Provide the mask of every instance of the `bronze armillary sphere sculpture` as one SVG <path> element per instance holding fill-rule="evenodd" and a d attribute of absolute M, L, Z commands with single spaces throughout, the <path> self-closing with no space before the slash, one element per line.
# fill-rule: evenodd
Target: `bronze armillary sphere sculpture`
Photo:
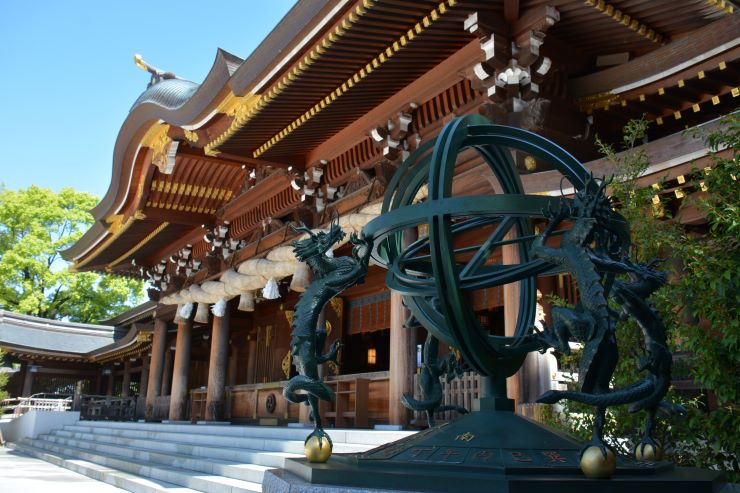
<path fill-rule="evenodd" d="M 452 457 L 460 456 L 466 467 L 482 467 L 494 477 L 510 467 L 531 467 L 537 457 L 549 467 L 575 467 L 578 445 L 513 416 L 513 403 L 506 395 L 506 378 L 517 372 L 528 352 L 554 347 L 567 353 L 569 340 L 584 343 L 579 374 L 580 392 L 550 391 L 540 397 L 541 403 L 569 399 L 593 405 L 597 411 L 592 440 L 581 452 L 580 467 L 590 477 L 609 477 L 616 469 L 615 456 L 602 439 L 606 406 L 628 404 L 649 414 L 637 457 L 659 459 L 659 446 L 652 439 L 653 419 L 658 409 L 674 410 L 662 401 L 670 381 L 671 361 L 661 320 L 645 299 L 665 283 L 665 276 L 649 264 L 639 264 L 629 261 L 629 224 L 613 209 L 605 191 L 607 183 L 597 181 L 573 156 L 543 137 L 521 129 L 493 125 L 477 114 L 453 120 L 445 126 L 438 137 L 422 146 L 402 164 L 387 187 L 381 215 L 366 225 L 360 238 L 353 238 L 353 257 L 327 261 L 323 254 L 340 235 L 334 224 L 327 233 L 294 243 L 298 257 L 312 263 L 318 277 L 297 304 L 293 327 L 293 353 L 300 375 L 290 381 L 284 392 L 289 401 L 310 403 L 317 428 L 309 438 L 327 438 L 318 415 L 318 399 L 332 400 L 316 371 L 316 365 L 332 356 L 323 354 L 323 338 L 314 325 L 318 312 L 329 299 L 365 277 L 369 259 L 388 269 L 387 286 L 401 293 L 414 318 L 434 337 L 459 350 L 465 362 L 482 376 L 482 388 L 473 412 L 451 424 L 345 460 L 355 467 L 366 467 L 381 475 L 383 461 L 409 465 L 409 471 L 419 471 L 419 461 L 448 466 Z M 495 335 L 480 326 L 472 306 L 472 291 L 519 282 L 518 318 L 513 337 Z M 648 373 L 645 379 L 624 389 L 609 389 L 609 381 L 617 364 L 616 327 L 625 318 L 635 319 L 646 339 L 646 355 L 640 367 Z M 522 151 L 551 164 L 575 190 L 573 198 L 526 195 L 509 149 Z M 553 310 L 551 325 L 540 331 L 534 328 L 537 276 L 569 272 L 578 284 L 581 299 L 576 307 Z M 494 195 L 453 195 L 453 178 L 460 153 L 474 149 L 487 163 L 496 182 Z M 506 246 L 517 250 L 519 262 L 508 266 L 492 262 L 496 250 Z M 403 231 L 425 224 L 429 233 L 406 247 L 402 245 Z M 469 245 L 461 236 L 482 228 L 491 232 L 481 245 Z M 533 233 L 532 219 L 547 219 L 548 224 L 540 235 Z M 633 471 L 643 466 L 621 460 L 623 467 Z M 423 186 L 428 188 L 426 199 L 416 200 Z M 444 474 L 439 468 L 426 473 Z M 608 307 L 611 299 L 618 311 Z"/>
<path fill-rule="evenodd" d="M 550 141 L 525 130 L 489 124 L 482 116 L 474 115 L 451 121 L 437 138 L 410 156 L 396 173 L 386 193 L 381 216 L 365 226 L 364 234 L 373 239 L 372 260 L 388 268 L 387 286 L 404 294 L 405 305 L 433 336 L 458 349 L 467 363 L 484 377 L 480 409 L 508 409 L 514 404 L 506 398 L 506 378 L 517 372 L 528 352 L 553 347 L 568 353 L 568 340 L 585 343 L 579 373 L 582 386 L 580 392 L 547 392 L 539 401 L 552 403 L 565 398 L 593 405 L 597 410 L 591 446 L 597 447 L 604 462 L 612 463 L 602 475 L 610 476 L 615 466 L 602 436 L 606 406 L 629 403 L 648 412 L 645 434 L 636 455 L 647 457 L 646 446 L 658 460 L 659 448 L 651 436 L 656 409 L 675 410 L 661 402 L 670 381 L 671 359 L 660 318 L 644 299 L 665 283 L 665 277 L 650 265 L 634 264 L 627 257 L 630 245 L 628 224 L 611 206 L 610 200 L 605 194 L 606 182 L 599 183 L 575 158 Z M 519 281 L 519 314 L 514 337 L 496 336 L 481 328 L 473 310 L 471 291 Z M 618 321 L 633 317 L 646 335 L 647 355 L 641 369 L 649 371 L 646 379 L 625 389 L 611 390 L 608 383 L 617 364 L 616 327 Z M 550 163 L 575 189 L 574 199 L 526 195 L 508 149 L 520 150 Z M 577 282 L 581 296 L 578 307 L 553 310 L 553 325 L 540 333 L 534 327 L 537 276 L 558 272 L 569 272 Z M 469 148 L 475 149 L 489 166 L 502 193 L 482 196 L 453 196 L 452 183 L 458 154 Z M 455 239 L 462 233 L 488 225 L 493 230 L 482 245 L 455 247 Z M 517 249 L 520 261 L 512 265 L 490 264 L 491 253 L 507 244 Z M 400 243 L 403 229 L 426 223 L 429 234 L 403 249 Z M 533 235 L 531 219 L 546 218 L 549 222 L 543 234 Z M 429 187 L 427 200 L 413 204 L 421 187 Z M 548 238 L 561 235 L 560 247 L 547 247 Z M 621 314 L 610 310 L 607 303 L 610 297 L 620 306 Z M 614 281 L 618 274 L 627 275 L 633 282 Z M 567 222 L 572 227 L 556 231 Z"/>

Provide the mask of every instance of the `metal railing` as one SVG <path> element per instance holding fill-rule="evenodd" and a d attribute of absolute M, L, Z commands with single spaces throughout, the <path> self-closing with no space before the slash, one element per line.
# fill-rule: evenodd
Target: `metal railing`
<path fill-rule="evenodd" d="M 0 406 L 3 410 L 3 415 L 8 416 L 17 417 L 31 410 L 56 411 L 69 411 L 72 407 L 72 399 L 68 397 L 52 398 L 47 397 L 43 398 L 32 397 L 21 397 L 5 399 L 0 402 Z"/>

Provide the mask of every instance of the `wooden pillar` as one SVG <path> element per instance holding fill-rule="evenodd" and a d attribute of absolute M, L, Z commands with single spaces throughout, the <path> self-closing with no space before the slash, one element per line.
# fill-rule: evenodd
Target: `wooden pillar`
<path fill-rule="evenodd" d="M 228 361 L 229 345 L 229 334 L 230 316 L 228 307 L 223 317 L 213 316 L 211 347 L 209 361 L 209 368 L 206 404 L 205 421 L 220 421 L 224 419 L 226 406 L 225 397 L 225 384 Z"/>
<path fill-rule="evenodd" d="M 408 425 L 412 414 L 401 402 L 401 396 L 405 393 L 413 394 L 413 379 L 416 368 L 416 344 L 415 329 L 405 329 L 404 324 L 411 312 L 402 305 L 402 296 L 398 293 L 392 291 L 390 295 L 390 353 L 389 376 L 389 423 L 397 425 Z M 417 239 L 417 228 L 410 228 L 404 231 L 402 244 L 404 248 Z"/>
<path fill-rule="evenodd" d="M 72 411 L 80 411 L 81 398 L 83 391 L 84 380 L 79 380 L 76 382 L 75 391 L 73 397 Z"/>
<path fill-rule="evenodd" d="M 147 395 L 149 374 L 150 372 L 150 357 L 147 353 L 142 356 L 142 369 L 140 381 L 139 394 L 140 397 L 145 399 L 146 395 Z"/>
<path fill-rule="evenodd" d="M 106 396 L 113 396 L 115 379 L 115 375 L 113 370 L 111 368 L 111 371 L 108 376 L 106 392 Z"/>
<path fill-rule="evenodd" d="M 34 375 L 30 368 L 35 364 L 32 362 L 27 362 L 24 366 L 24 372 L 25 370 L 23 385 L 21 395 L 23 397 L 27 397 L 31 395 L 32 391 Z"/>
<path fill-rule="evenodd" d="M 169 419 L 173 421 L 181 421 L 185 419 L 186 415 L 186 407 L 188 391 L 188 374 L 190 362 L 190 357 L 192 329 L 192 319 L 188 319 L 178 324 L 175 355 L 174 358 L 172 383 L 169 413 Z"/>
<path fill-rule="evenodd" d="M 248 341 L 248 348 L 247 371 L 247 383 L 256 383 L 255 380 L 256 367 L 257 363 L 256 358 L 257 346 L 256 335 L 252 334 Z"/>
<path fill-rule="evenodd" d="M 130 358 L 127 358 L 124 364 L 121 397 L 128 397 L 130 393 L 130 384 L 131 376 L 130 372 L 131 364 Z"/>
<path fill-rule="evenodd" d="M 172 378 L 173 366 L 173 351 L 168 346 L 165 351 L 164 363 L 164 367 L 163 371 L 161 392 L 160 395 L 165 396 L 170 395 Z"/>
<path fill-rule="evenodd" d="M 230 353 L 228 365 L 227 380 L 227 386 L 233 386 L 237 384 L 237 375 L 238 363 L 239 347 L 235 344 L 230 341 Z"/>
<path fill-rule="evenodd" d="M 167 335 L 167 322 L 162 319 L 156 319 L 155 322 L 150 366 L 148 382 L 148 388 L 146 400 L 145 417 L 146 421 L 155 419 L 154 413 L 155 403 L 160 391 L 165 347 Z"/>
<path fill-rule="evenodd" d="M 504 314 L 505 336 L 514 336 L 518 317 L 520 297 L 519 295 L 520 282 L 505 284 L 503 288 Z M 520 371 L 507 379 L 507 396 L 515 401 L 515 408 L 521 401 Z M 512 244 L 502 246 L 502 264 L 507 265 L 518 264 L 520 260 L 518 248 L 518 244 Z M 516 228 L 512 228 L 505 236 L 506 240 L 517 238 Z"/>

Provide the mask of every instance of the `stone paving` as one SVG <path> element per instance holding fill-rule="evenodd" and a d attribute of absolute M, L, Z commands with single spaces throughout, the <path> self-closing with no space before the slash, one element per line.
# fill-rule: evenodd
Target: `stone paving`
<path fill-rule="evenodd" d="M 112 493 L 126 491 L 95 480 L 69 470 L 0 446 L 0 492 L 5 493 L 43 493 L 53 491 L 57 493 Z"/>

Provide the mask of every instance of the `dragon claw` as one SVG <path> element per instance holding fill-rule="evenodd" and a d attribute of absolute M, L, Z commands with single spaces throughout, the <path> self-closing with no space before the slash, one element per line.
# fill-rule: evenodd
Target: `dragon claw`
<path fill-rule="evenodd" d="M 581 448 L 580 455 L 582 457 L 586 450 L 592 447 L 597 447 L 601 452 L 605 460 L 608 458 L 608 451 L 612 451 L 614 453 L 612 449 L 602 440 L 597 438 L 593 438 L 592 440 Z"/>

